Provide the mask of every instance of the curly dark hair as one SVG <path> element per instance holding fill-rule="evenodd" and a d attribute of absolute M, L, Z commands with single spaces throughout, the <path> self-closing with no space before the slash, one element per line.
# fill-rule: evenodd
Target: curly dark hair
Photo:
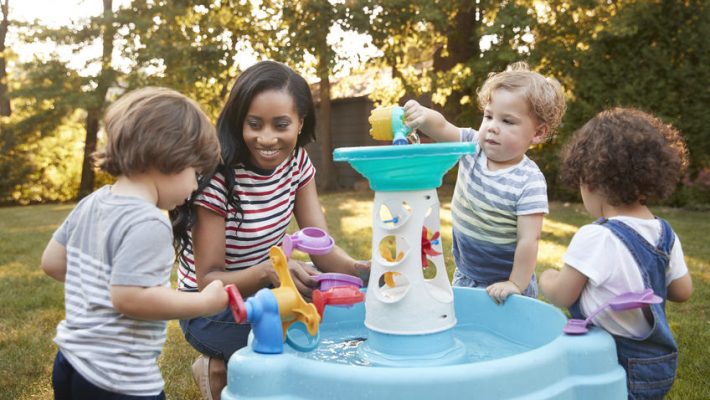
<path fill-rule="evenodd" d="M 661 200 L 672 194 L 680 178 L 684 173 L 688 164 L 688 158 L 686 144 L 678 131 L 655 117 L 636 109 L 622 108 L 614 108 L 598 114 L 577 131 L 561 152 L 562 167 L 561 179 L 570 187 L 579 188 L 579 184 L 586 184 L 590 190 L 601 191 L 612 206 L 627 205 L 639 201 L 643 204 L 650 200 Z"/>

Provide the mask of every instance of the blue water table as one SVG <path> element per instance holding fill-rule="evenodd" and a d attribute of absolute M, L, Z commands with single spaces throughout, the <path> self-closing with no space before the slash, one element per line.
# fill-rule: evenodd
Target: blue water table
<path fill-rule="evenodd" d="M 228 384 L 221 395 L 223 399 L 420 399 L 453 398 L 507 399 L 625 399 L 627 395 L 625 373 L 618 363 L 613 338 L 604 331 L 593 327 L 584 335 L 567 335 L 562 332 L 568 320 L 560 310 L 541 301 L 513 294 L 503 305 L 496 305 L 483 289 L 451 288 L 447 275 L 440 235 L 439 201 L 436 190 L 441 184 L 443 175 L 463 156 L 475 152 L 474 143 L 441 143 L 437 144 L 391 145 L 335 149 L 334 161 L 346 161 L 368 180 L 375 193 L 372 215 L 372 267 L 364 301 L 349 308 L 326 307 L 319 325 L 317 345 L 292 347 L 288 342 L 278 354 L 259 353 L 250 345 L 235 353 L 228 362 Z M 394 129 L 384 124 L 376 139 L 395 141 Z"/>

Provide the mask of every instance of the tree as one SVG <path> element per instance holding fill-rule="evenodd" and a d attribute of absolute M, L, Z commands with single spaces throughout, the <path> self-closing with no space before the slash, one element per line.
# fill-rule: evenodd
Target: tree
<path fill-rule="evenodd" d="M 81 148 L 76 149 L 76 138 L 85 137 L 80 121 L 85 119 L 85 112 L 74 107 L 84 79 L 76 73 L 56 58 L 48 61 L 35 60 L 22 65 L 13 76 L 13 112 L 11 117 L 3 118 L 0 125 L 0 177 L 0 203 L 15 202 L 21 204 L 51 200 L 66 201 L 75 198 L 80 176 Z M 57 140 L 58 136 L 67 140 Z"/>
<path fill-rule="evenodd" d="M 441 1 L 421 0 L 385 0 L 381 1 L 359 0 L 352 3 L 351 12 L 361 15 L 356 20 L 356 30 L 372 35 L 373 43 L 383 52 L 382 61 L 391 68 L 393 77 L 400 81 L 408 97 L 430 95 L 434 104 L 454 123 L 470 125 L 478 122 L 479 114 L 475 101 L 476 90 L 490 72 L 503 70 L 508 63 L 524 58 L 525 54 L 521 53 L 523 35 L 530 23 L 526 8 L 519 2 L 500 2 L 483 0 L 475 2 L 464 0 Z M 485 50 L 479 44 L 485 36 L 491 38 L 492 48 Z"/>
<path fill-rule="evenodd" d="M 0 20 L 0 116 L 11 116 L 11 106 L 8 91 L 6 64 L 6 58 L 5 54 L 6 46 L 5 42 L 9 26 L 9 0 L 0 0 L 0 10 L 2 13 L 2 20 Z"/>
<path fill-rule="evenodd" d="M 103 0 L 103 16 L 97 20 L 97 28 L 100 35 L 102 47 L 101 64 L 101 69 L 96 78 L 96 85 L 94 90 L 88 93 L 86 107 L 87 114 L 85 124 L 86 135 L 81 177 L 78 198 L 80 199 L 93 192 L 95 175 L 92 160 L 92 154 L 96 151 L 99 126 L 99 121 L 106 105 L 106 93 L 116 80 L 116 75 L 112 65 L 112 55 L 114 47 L 114 38 L 116 31 L 113 21 L 114 16 L 112 8 L 112 0 Z"/>
<path fill-rule="evenodd" d="M 274 7 L 272 16 L 280 16 L 280 23 L 264 30 L 269 34 L 262 39 L 271 46 L 262 45 L 263 49 L 269 47 L 276 50 L 267 50 L 267 54 L 278 60 L 293 64 L 305 71 L 309 66 L 306 61 L 309 56 L 315 58 L 315 72 L 319 79 L 319 118 L 317 138 L 321 148 L 323 157 L 318 173 L 320 186 L 325 190 L 332 190 L 337 187 L 337 183 L 332 155 L 333 150 L 331 126 L 331 88 L 330 77 L 339 59 L 328 40 L 332 28 L 338 24 L 348 29 L 342 6 L 337 4 L 333 5 L 327 0 L 313 0 L 301 2 L 273 2 Z"/>
<path fill-rule="evenodd" d="M 23 88 L 25 96 L 58 105 L 60 110 L 67 110 L 63 116 L 68 116 L 78 109 L 86 110 L 84 128 L 86 133 L 81 178 L 78 194 L 79 199 L 93 191 L 95 175 L 91 161 L 91 156 L 96 149 L 100 118 L 107 104 L 107 93 L 117 80 L 117 73 L 112 66 L 112 56 L 117 28 L 112 7 L 112 0 L 103 0 L 103 11 L 101 15 L 89 19 L 84 25 L 68 26 L 51 29 L 35 25 L 32 32 L 26 35 L 26 41 L 48 41 L 57 45 L 64 45 L 80 49 L 92 43 L 99 42 L 103 53 L 97 60 L 93 59 L 87 60 L 87 67 L 97 61 L 100 65 L 99 70 L 95 75 L 87 74 L 86 70 L 72 71 L 54 55 L 53 60 L 47 61 L 37 59 L 21 68 L 34 78 L 30 80 L 41 87 L 44 82 L 51 82 L 65 76 L 72 78 L 62 82 L 75 82 L 74 77 L 79 76 L 80 84 L 57 91 L 52 90 L 33 93 L 33 86 Z M 43 124 L 54 121 L 55 113 L 45 116 L 40 109 L 26 117 L 25 121 L 18 122 L 17 126 L 25 128 L 16 130 L 16 135 L 23 135 L 34 129 L 27 121 Z M 52 134 L 53 129 L 38 132 L 42 135 Z M 58 76 L 54 75 L 58 69 L 63 70 Z"/>
<path fill-rule="evenodd" d="M 256 31 L 252 16 L 253 10 L 251 2 L 197 0 L 176 2 L 170 1 L 151 2 L 134 1 L 127 8 L 120 10 L 117 17 L 123 25 L 131 27 L 125 31 L 128 43 L 125 49 L 125 57 L 132 61 L 131 72 L 125 76 L 124 82 L 130 88 L 148 85 L 159 85 L 173 88 L 198 101 L 215 117 L 220 110 L 233 80 L 238 72 L 235 60 L 239 52 L 247 48 Z"/>
<path fill-rule="evenodd" d="M 683 133 L 689 145 L 692 170 L 697 171 L 707 167 L 710 161 L 710 116 L 706 110 L 710 100 L 710 87 L 703 82 L 710 82 L 710 13 L 707 0 L 693 0 L 682 2 L 661 1 L 593 2 L 550 1 L 537 15 L 537 23 L 532 27 L 535 38 L 532 58 L 542 71 L 558 77 L 570 94 L 565 124 L 561 130 L 561 141 L 601 110 L 616 106 L 635 107 L 657 115 L 665 121 L 671 123 Z"/>

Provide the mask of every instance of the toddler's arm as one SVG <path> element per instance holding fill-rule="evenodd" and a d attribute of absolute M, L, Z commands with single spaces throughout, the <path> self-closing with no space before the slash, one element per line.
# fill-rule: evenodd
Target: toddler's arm
<path fill-rule="evenodd" d="M 584 275 L 575 269 L 565 264 L 561 270 L 551 269 L 544 270 L 539 279 L 540 289 L 545 298 L 557 307 L 569 307 L 579 298 L 588 280 L 587 276 Z"/>
<path fill-rule="evenodd" d="M 693 291 L 691 275 L 687 272 L 686 274 L 672 281 L 668 286 L 667 299 L 676 302 L 683 302 L 687 301 L 690 297 Z"/>
<path fill-rule="evenodd" d="M 539 240 L 542 228 L 543 218 L 543 214 L 520 215 L 517 220 L 518 225 L 517 232 L 517 243 L 514 257 L 512 270 L 508 281 L 500 282 L 491 285 L 487 287 L 487 291 L 496 303 L 502 303 L 510 294 L 521 294 L 528 286 L 536 265 Z"/>
<path fill-rule="evenodd" d="M 217 280 L 212 282 L 199 292 L 180 292 L 168 287 L 157 286 L 153 287 L 123 286 L 115 285 L 111 287 L 112 304 L 117 311 L 131 318 L 143 320 L 157 320 L 186 319 L 215 314 L 227 307 L 228 297 L 221 281 Z"/>
<path fill-rule="evenodd" d="M 438 142 L 456 142 L 460 141 L 460 129 L 446 120 L 442 114 L 434 110 L 424 107 L 414 100 L 408 100 L 403 107 L 405 112 L 406 124 L 413 129 L 417 129 L 431 138 Z"/>
<path fill-rule="evenodd" d="M 66 248 L 54 239 L 51 239 L 44 250 L 41 261 L 41 265 L 44 272 L 51 277 L 61 282 L 65 281 L 67 266 L 67 255 Z"/>

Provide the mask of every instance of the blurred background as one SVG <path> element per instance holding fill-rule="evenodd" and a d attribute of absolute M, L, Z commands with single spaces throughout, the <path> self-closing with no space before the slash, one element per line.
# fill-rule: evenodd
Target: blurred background
<path fill-rule="evenodd" d="M 307 147 L 318 169 L 317 182 L 323 192 L 359 187 L 359 177 L 346 165 L 333 165 L 332 148 L 373 144 L 368 134 L 367 117 L 372 106 L 395 104 L 413 98 L 440 111 L 459 126 L 479 127 L 481 115 L 476 103 L 476 91 L 489 73 L 503 70 L 510 63 L 524 59 L 535 70 L 558 79 L 565 89 L 569 107 L 562 125 L 555 136 L 529 153 L 546 174 L 551 200 L 576 200 L 577 193 L 559 185 L 557 152 L 571 133 L 603 108 L 629 105 L 655 114 L 684 133 L 690 150 L 690 171 L 666 205 L 704 208 L 710 201 L 710 2 L 705 0 L 669 1 L 626 1 L 352 0 L 230 0 L 214 1 L 159 0 L 0 0 L 0 205 L 74 201 L 108 180 L 107 176 L 96 176 L 87 158 L 102 142 L 102 116 L 107 106 L 125 91 L 147 85 L 172 87 L 197 100 L 215 120 L 238 73 L 261 59 L 281 60 L 304 75 L 311 85 L 318 108 L 318 142 Z"/>

